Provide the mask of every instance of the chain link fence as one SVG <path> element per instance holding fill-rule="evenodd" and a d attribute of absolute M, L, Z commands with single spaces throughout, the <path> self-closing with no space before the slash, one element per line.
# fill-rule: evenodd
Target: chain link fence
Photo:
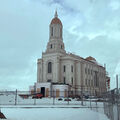
<path fill-rule="evenodd" d="M 101 100 L 99 99 L 94 96 L 86 95 L 87 94 L 82 94 L 82 92 L 80 91 L 74 92 L 76 93 L 69 91 L 47 91 L 47 93 L 43 94 L 42 94 L 38 92 L 23 91 L 19 91 L 15 90 L 17 91 L 0 91 L 0 105 L 61 105 L 59 104 L 64 105 L 85 105 L 87 103 L 89 107 L 92 107 L 92 102 L 95 102 L 95 106 L 94 104 L 93 107 L 96 107 L 97 103 L 98 102 Z M 89 91 L 88 91 L 85 93 L 89 93 Z"/>
<path fill-rule="evenodd" d="M 104 94 L 104 100 L 105 98 L 104 105 L 104 112 L 108 117 L 110 120 L 120 120 L 120 89 L 115 89 L 113 90 L 112 90 Z"/>

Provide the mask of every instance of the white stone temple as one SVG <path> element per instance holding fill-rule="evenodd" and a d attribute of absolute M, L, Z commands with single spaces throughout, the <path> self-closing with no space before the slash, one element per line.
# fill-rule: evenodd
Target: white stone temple
<path fill-rule="evenodd" d="M 54 17 L 51 22 L 49 28 L 49 42 L 48 40 L 46 51 L 42 54 L 42 58 L 38 59 L 37 64 L 37 82 L 34 86 L 30 86 L 30 91 L 34 91 L 40 92 L 46 96 L 52 96 L 51 90 L 52 91 L 54 91 L 54 95 L 58 97 L 62 96 L 64 97 L 66 96 L 68 92 L 66 91 L 70 91 L 70 95 L 75 95 L 87 94 L 96 95 L 100 95 L 105 92 L 106 92 L 106 68 L 97 63 L 96 59 L 90 56 L 86 58 L 83 58 L 77 55 L 71 53 L 67 53 L 65 49 L 65 46 L 63 40 L 63 33 L 62 35 L 63 30 L 63 26 L 61 21 L 58 17 L 57 11 L 56 10 Z"/>

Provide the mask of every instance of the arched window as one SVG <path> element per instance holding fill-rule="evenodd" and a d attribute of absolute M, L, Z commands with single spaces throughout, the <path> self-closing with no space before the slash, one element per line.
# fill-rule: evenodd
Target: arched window
<path fill-rule="evenodd" d="M 52 63 L 50 61 L 48 64 L 48 73 L 52 73 Z"/>

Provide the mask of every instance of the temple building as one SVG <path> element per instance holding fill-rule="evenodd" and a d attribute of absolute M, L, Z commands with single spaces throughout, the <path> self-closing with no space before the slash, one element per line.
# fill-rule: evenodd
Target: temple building
<path fill-rule="evenodd" d="M 49 28 L 49 40 L 47 44 L 46 51 L 42 53 L 42 58 L 38 59 L 37 62 L 37 81 L 34 86 L 30 86 L 30 91 L 32 92 L 37 91 L 35 92 L 40 92 L 46 97 L 55 95 L 57 97 L 63 96 L 64 97 L 68 95 L 78 95 L 85 94 L 94 95 L 98 95 L 98 96 L 105 92 L 106 92 L 106 71 L 105 67 L 99 64 L 96 60 L 96 59 L 90 56 L 86 58 L 84 58 L 74 54 L 66 52 L 65 47 L 63 40 L 63 26 L 61 21 L 58 17 L 57 11 L 56 10 L 54 17 L 51 21 Z"/>

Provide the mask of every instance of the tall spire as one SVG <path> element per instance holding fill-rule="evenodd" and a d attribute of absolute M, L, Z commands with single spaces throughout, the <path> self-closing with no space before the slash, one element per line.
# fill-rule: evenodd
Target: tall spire
<path fill-rule="evenodd" d="M 56 9 L 54 17 L 58 17 L 57 10 L 58 9 Z"/>
<path fill-rule="evenodd" d="M 52 52 L 60 52 L 65 53 L 66 51 L 65 52 L 65 47 L 63 42 L 62 31 L 62 27 L 63 29 L 62 23 L 58 17 L 57 10 L 55 10 L 54 18 L 52 20 L 49 27 L 50 27 L 49 30 L 50 30 L 49 35 L 49 42 L 48 42 L 46 51 L 47 53 Z"/>

